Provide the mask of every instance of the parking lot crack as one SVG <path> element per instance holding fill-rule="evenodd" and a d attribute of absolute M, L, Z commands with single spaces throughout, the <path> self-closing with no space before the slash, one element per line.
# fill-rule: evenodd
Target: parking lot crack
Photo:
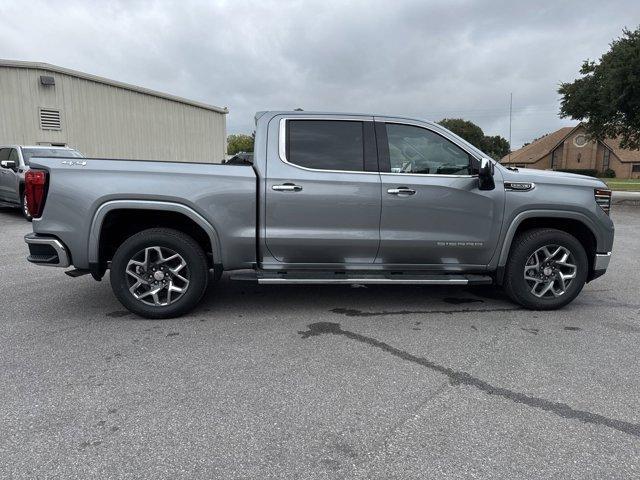
<path fill-rule="evenodd" d="M 439 373 L 447 376 L 452 385 L 464 385 L 473 387 L 489 395 L 501 397 L 520 404 L 552 413 L 562 418 L 580 421 L 584 423 L 608 427 L 627 434 L 640 438 L 640 425 L 608 417 L 583 410 L 576 409 L 566 404 L 528 395 L 509 389 L 493 385 L 464 371 L 459 371 L 439 364 L 426 358 L 417 356 L 376 339 L 347 330 L 343 330 L 339 323 L 327 322 L 319 322 L 308 325 L 308 330 L 299 332 L 303 339 L 323 335 L 339 335 L 379 349 L 393 356 L 422 366 Z"/>
<path fill-rule="evenodd" d="M 469 308 L 461 309 L 427 310 L 408 310 L 386 311 L 363 311 L 354 309 L 340 308 L 335 308 L 329 311 L 338 314 L 342 314 L 349 317 L 367 317 L 382 316 L 401 315 L 432 314 L 447 314 L 488 312 L 500 312 L 517 311 L 523 309 L 516 307 L 509 307 L 505 308 Z"/>

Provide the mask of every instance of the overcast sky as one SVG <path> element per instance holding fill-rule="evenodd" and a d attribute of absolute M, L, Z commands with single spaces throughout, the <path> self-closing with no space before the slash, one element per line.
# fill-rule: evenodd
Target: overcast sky
<path fill-rule="evenodd" d="M 303 108 L 317 110 L 398 114 L 433 120 L 458 116 L 478 123 L 487 134 L 509 137 L 509 93 L 513 92 L 513 147 L 517 147 L 539 135 L 576 122 L 558 119 L 558 84 L 575 78 L 583 59 L 598 59 L 624 27 L 635 28 L 640 24 L 640 0 L 522 1 L 421 0 L 317 1 L 154 1 L 0 1 L 0 58 L 46 62 L 229 108 L 228 133 L 252 131 L 255 110 Z"/>

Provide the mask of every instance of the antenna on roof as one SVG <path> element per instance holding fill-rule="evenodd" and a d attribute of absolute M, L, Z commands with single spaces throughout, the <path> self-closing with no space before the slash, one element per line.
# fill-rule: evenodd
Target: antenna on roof
<path fill-rule="evenodd" d="M 513 94 L 511 91 L 510 95 L 510 99 L 509 120 L 509 150 L 510 148 L 509 155 L 509 164 L 511 159 L 512 145 L 512 106 Z"/>

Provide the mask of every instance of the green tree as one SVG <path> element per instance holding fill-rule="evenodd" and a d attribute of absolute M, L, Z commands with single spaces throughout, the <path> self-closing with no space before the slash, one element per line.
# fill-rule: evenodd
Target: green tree
<path fill-rule="evenodd" d="M 240 152 L 253 152 L 254 148 L 255 131 L 252 135 L 240 134 L 233 134 L 228 136 L 227 143 L 227 153 L 230 155 L 234 155 Z"/>
<path fill-rule="evenodd" d="M 490 155 L 493 159 L 498 160 L 509 154 L 510 150 L 510 146 L 508 141 L 504 138 L 500 136 L 496 135 L 497 136 L 485 136 L 483 140 L 481 150 L 486 153 Z"/>
<path fill-rule="evenodd" d="M 510 150 L 509 142 L 501 136 L 486 136 L 481 128 L 472 122 L 462 119 L 443 119 L 438 123 L 467 141 L 484 152 L 490 155 L 493 159 L 498 160 L 508 154 Z"/>
<path fill-rule="evenodd" d="M 480 149 L 484 138 L 484 132 L 480 127 L 472 122 L 461 119 L 444 119 L 437 123 L 461 137 L 476 147 Z"/>
<path fill-rule="evenodd" d="M 558 91 L 562 96 L 560 116 L 583 121 L 588 133 L 598 139 L 620 136 L 622 148 L 640 149 L 640 28 L 634 31 L 623 29 L 623 36 L 611 43 L 609 51 L 602 56 L 598 62 L 586 60 L 580 70 L 581 77 L 570 83 L 562 83 Z"/>

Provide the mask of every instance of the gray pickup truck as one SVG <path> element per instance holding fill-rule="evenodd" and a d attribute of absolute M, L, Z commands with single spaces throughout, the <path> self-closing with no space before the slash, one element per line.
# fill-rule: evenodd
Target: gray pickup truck
<path fill-rule="evenodd" d="M 0 145 L 0 205 L 12 207 L 21 209 L 22 213 L 26 220 L 31 221 L 32 219 L 27 207 L 25 200 L 24 189 L 24 177 L 25 173 L 29 168 L 31 157 L 66 157 L 83 158 L 82 154 L 68 147 L 44 146 Z"/>
<path fill-rule="evenodd" d="M 512 300 L 530 309 L 556 309 L 572 301 L 587 282 L 603 274 L 608 266 L 615 230 L 609 215 L 611 193 L 603 182 L 592 177 L 556 172 L 505 168 L 462 139 L 437 124 L 406 118 L 367 115 L 296 112 L 261 112 L 256 115 L 256 138 L 253 165 L 238 165 L 92 159 L 33 158 L 26 179 L 27 204 L 34 218 L 33 233 L 24 237 L 31 253 L 27 259 L 34 264 L 76 268 L 67 272 L 72 276 L 89 273 L 99 281 L 110 268 L 110 281 L 116 297 L 128 310 L 147 318 L 167 318 L 187 313 L 201 300 L 209 282 L 217 280 L 224 271 L 236 271 L 231 278 L 251 279 L 262 284 L 494 284 L 503 286 Z"/>

